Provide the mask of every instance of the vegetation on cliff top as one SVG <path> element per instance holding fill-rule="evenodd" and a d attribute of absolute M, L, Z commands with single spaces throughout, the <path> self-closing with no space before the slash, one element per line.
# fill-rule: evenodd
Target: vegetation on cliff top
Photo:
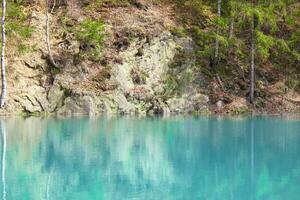
<path fill-rule="evenodd" d="M 177 24 L 166 28 L 176 37 L 191 37 L 195 45 L 193 54 L 196 62 L 194 67 L 189 71 L 188 83 L 197 82 L 197 74 L 205 75 L 209 85 L 218 84 L 217 89 L 212 89 L 208 92 L 213 103 L 213 99 L 228 101 L 235 96 L 249 97 L 248 101 L 259 107 L 265 107 L 264 101 L 274 94 L 270 90 L 271 86 L 278 82 L 284 82 L 284 87 L 278 92 L 283 94 L 290 90 L 299 92 L 300 88 L 299 74 L 300 56 L 300 3 L 295 0 L 245 0 L 241 1 L 233 0 L 216 0 L 212 1 L 196 0 L 154 0 L 150 1 L 138 0 L 88 0 L 82 1 L 48 0 L 48 10 L 54 15 L 58 15 L 61 27 L 55 27 L 55 32 L 67 33 L 73 35 L 73 39 L 78 41 L 80 45 L 80 52 L 73 56 L 80 60 L 87 59 L 93 62 L 106 62 L 101 59 L 102 51 L 105 46 L 105 16 L 101 15 L 104 10 L 116 7 L 128 7 L 133 6 L 146 11 L 149 5 L 153 4 L 163 7 L 172 7 L 172 15 Z M 7 33 L 9 37 L 8 45 L 16 47 L 22 55 L 31 51 L 35 51 L 34 44 L 28 42 L 36 28 L 30 22 L 32 17 L 30 10 L 38 8 L 44 9 L 45 2 L 24 0 L 17 1 L 7 0 Z M 166 77 L 166 86 L 167 94 L 177 94 L 180 90 L 183 81 L 177 77 L 178 73 L 172 73 Z M 77 14 L 79 23 L 73 21 L 67 14 L 73 9 Z M 171 64 L 175 69 L 177 61 Z M 184 80 L 186 85 L 188 80 Z"/>

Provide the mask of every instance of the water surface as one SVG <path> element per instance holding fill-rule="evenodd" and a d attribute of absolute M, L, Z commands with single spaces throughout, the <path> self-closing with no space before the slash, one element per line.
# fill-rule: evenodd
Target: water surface
<path fill-rule="evenodd" d="M 186 117 L 156 118 L 146 118 L 114 117 L 93 119 L 83 118 L 63 119 L 17 118 L 1 120 L 1 198 L 9 200 L 103 200 L 226 200 L 300 200 L 300 120 L 262 117 L 233 119 L 226 118 Z"/>

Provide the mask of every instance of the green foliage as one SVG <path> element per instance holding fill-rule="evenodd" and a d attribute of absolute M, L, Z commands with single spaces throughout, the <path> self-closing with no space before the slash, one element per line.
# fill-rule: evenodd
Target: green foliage
<path fill-rule="evenodd" d="M 293 75 L 288 77 L 288 78 L 285 82 L 285 84 L 288 88 L 296 91 L 300 91 L 300 84 L 299 75 L 295 74 Z"/>
<path fill-rule="evenodd" d="M 220 17 L 222 18 L 216 16 L 212 22 L 215 26 L 218 26 L 223 29 L 226 28 L 227 28 L 228 24 L 228 19 L 224 18 Z"/>
<path fill-rule="evenodd" d="M 31 37 L 34 30 L 34 27 L 31 26 L 26 23 L 27 17 L 28 19 L 28 14 L 24 11 L 24 7 L 19 3 L 9 2 L 9 4 L 7 6 L 7 23 L 6 27 L 8 36 L 11 37 L 19 36 L 19 37 L 27 39 Z"/>
<path fill-rule="evenodd" d="M 225 47 L 225 48 L 229 46 L 229 39 L 227 37 L 220 35 L 216 33 L 215 34 L 215 38 L 219 41 L 221 45 Z"/>
<path fill-rule="evenodd" d="M 194 81 L 194 73 L 193 75 L 194 66 L 190 66 L 189 68 L 186 68 L 185 63 L 187 60 L 188 53 L 179 51 L 173 63 L 169 64 L 166 79 L 165 77 L 164 88 L 165 92 L 164 96 L 171 96 L 175 95 L 180 94 Z"/>
<path fill-rule="evenodd" d="M 24 8 L 20 2 L 9 2 L 7 5 L 7 18 L 9 19 L 13 19 L 23 22 L 27 19 L 27 15 L 24 11 Z"/>
<path fill-rule="evenodd" d="M 81 48 L 82 52 L 86 55 L 90 55 L 89 57 L 94 60 L 100 60 L 101 56 L 101 51 L 104 40 L 104 36 L 105 27 L 104 23 L 100 20 L 97 20 L 87 19 L 83 21 L 75 28 L 74 32 L 76 38 L 81 44 Z"/>
<path fill-rule="evenodd" d="M 86 43 L 84 44 L 93 45 L 98 45 L 102 43 L 103 41 L 104 35 L 103 33 L 105 29 L 104 24 L 102 21 L 98 20 L 95 21 L 95 20 L 88 19 L 81 22 L 76 32 L 76 38 L 80 41 Z"/>
<path fill-rule="evenodd" d="M 213 49 L 212 47 L 214 40 L 214 34 L 208 32 L 199 28 L 200 27 L 195 26 L 192 30 L 192 35 L 193 33 L 196 44 L 199 46 L 198 52 L 198 56 L 199 54 L 200 58 L 207 58 L 211 57 L 213 53 Z"/>
<path fill-rule="evenodd" d="M 172 34 L 173 35 L 180 38 L 185 37 L 186 37 L 188 33 L 187 32 L 184 28 L 180 27 L 172 27 L 170 31 Z"/>
<path fill-rule="evenodd" d="M 247 115 L 251 113 L 249 109 L 246 107 L 239 107 L 241 108 L 236 108 L 229 113 L 232 115 L 239 115 L 237 116 L 243 115 Z"/>
<path fill-rule="evenodd" d="M 262 32 L 260 31 L 256 31 L 257 50 L 260 55 L 261 55 L 263 59 L 267 59 L 269 57 L 270 53 L 270 49 L 274 46 L 275 42 L 275 40 L 272 36 L 266 35 Z"/>
<path fill-rule="evenodd" d="M 248 90 L 248 84 L 247 79 L 249 72 L 250 64 L 251 36 L 251 30 L 254 26 L 255 54 L 255 68 L 256 84 L 262 82 L 267 85 L 278 80 L 284 74 L 290 77 L 291 74 L 300 74 L 300 3 L 294 0 L 276 0 L 272 1 L 258 0 L 252 5 L 252 1 L 240 0 L 234 0 L 222 1 L 221 17 L 217 16 L 217 1 L 191 0 L 174 0 L 177 10 L 176 16 L 182 27 L 186 27 L 186 30 L 171 30 L 174 35 L 187 32 L 188 35 L 192 37 L 196 47 L 196 60 L 198 67 L 197 72 L 201 72 L 207 79 L 211 79 L 215 77 L 216 73 L 221 77 L 227 92 L 234 92 L 234 94 L 241 94 L 241 90 Z M 182 86 L 182 78 L 173 73 L 166 81 L 166 88 L 172 91 L 181 91 Z M 299 84 L 296 78 L 292 78 L 288 78 L 287 85 L 291 88 L 298 90 Z M 218 58 L 215 59 L 216 40 L 219 45 Z M 173 64 L 168 68 L 176 69 L 177 64 Z M 261 96 L 263 102 L 266 97 Z M 274 67 L 273 72 L 271 67 Z"/>
<path fill-rule="evenodd" d="M 165 90 L 167 94 L 167 95 L 171 95 L 175 94 L 179 92 L 180 88 L 179 80 L 174 76 L 170 75 L 168 75 L 165 81 Z"/>
<path fill-rule="evenodd" d="M 34 33 L 34 28 L 30 26 L 24 25 L 19 22 L 15 21 L 8 21 L 7 26 L 7 33 L 9 37 L 19 36 L 20 37 L 23 39 L 27 39 L 31 38 L 33 31 Z"/>
<path fill-rule="evenodd" d="M 17 43 L 17 48 L 19 53 L 22 55 L 32 52 L 37 50 L 36 48 L 37 44 L 32 45 L 28 44 L 25 44 L 21 42 L 18 44 Z"/>
<path fill-rule="evenodd" d="M 32 35 L 35 30 L 35 28 L 29 24 L 28 23 L 27 21 L 28 17 L 28 13 L 25 12 L 25 7 L 22 6 L 22 2 L 21 1 L 17 1 L 15 2 L 8 2 L 7 7 L 7 11 L 6 32 L 9 39 L 13 37 L 13 40 L 8 40 L 11 41 L 17 44 L 17 49 L 20 54 L 24 54 L 29 52 L 34 49 L 29 45 L 27 45 L 27 40 L 31 39 Z"/>
<path fill-rule="evenodd" d="M 30 52 L 30 48 L 28 48 L 28 46 L 22 43 L 18 45 L 18 50 L 20 54 L 25 54 L 29 52 Z"/>

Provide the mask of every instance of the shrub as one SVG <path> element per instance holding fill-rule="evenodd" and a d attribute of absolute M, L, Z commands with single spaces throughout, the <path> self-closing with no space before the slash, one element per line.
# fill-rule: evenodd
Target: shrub
<path fill-rule="evenodd" d="M 172 35 L 173 35 L 180 38 L 185 37 L 189 34 L 187 32 L 184 28 L 180 27 L 172 27 L 170 31 Z"/>
<path fill-rule="evenodd" d="M 104 39 L 104 33 L 105 27 L 104 23 L 100 20 L 96 20 L 86 19 L 80 23 L 78 27 L 75 27 L 75 31 L 74 29 L 76 39 L 80 42 L 80 47 L 81 53 L 88 56 L 89 57 L 94 60 L 100 60 L 101 56 L 101 51 Z"/>

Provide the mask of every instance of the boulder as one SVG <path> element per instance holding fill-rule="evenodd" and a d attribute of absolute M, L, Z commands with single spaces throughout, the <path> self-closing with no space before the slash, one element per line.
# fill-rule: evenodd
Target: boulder
<path fill-rule="evenodd" d="M 167 104 L 171 113 L 180 113 L 203 112 L 207 112 L 208 110 L 208 104 L 209 100 L 208 96 L 198 93 L 194 93 L 190 94 L 183 94 L 182 96 L 176 97 L 171 98 L 167 100 Z"/>

